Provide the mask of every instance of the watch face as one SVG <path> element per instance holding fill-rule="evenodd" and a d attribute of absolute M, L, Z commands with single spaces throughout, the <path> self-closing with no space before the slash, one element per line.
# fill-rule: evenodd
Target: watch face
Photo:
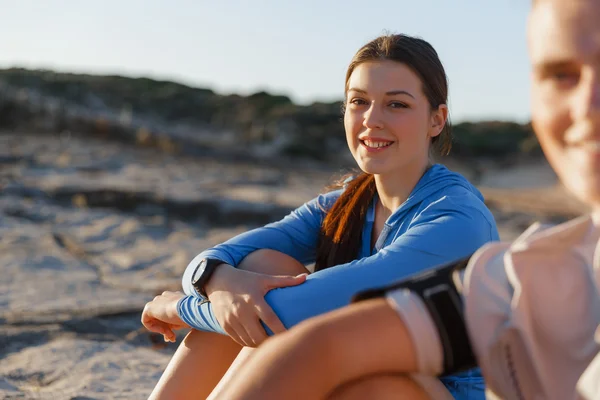
<path fill-rule="evenodd" d="M 192 284 L 196 284 L 199 281 L 203 274 L 206 268 L 207 263 L 207 259 L 202 259 L 204 260 L 201 260 L 196 269 L 194 272 L 192 279 Z"/>

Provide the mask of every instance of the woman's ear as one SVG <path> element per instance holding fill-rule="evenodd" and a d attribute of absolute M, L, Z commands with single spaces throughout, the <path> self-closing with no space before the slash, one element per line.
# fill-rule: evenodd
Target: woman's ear
<path fill-rule="evenodd" d="M 433 138 L 439 135 L 442 131 L 446 123 L 448 116 L 448 108 L 446 104 L 440 104 L 437 109 L 431 112 L 431 123 L 429 131 L 429 136 Z"/>

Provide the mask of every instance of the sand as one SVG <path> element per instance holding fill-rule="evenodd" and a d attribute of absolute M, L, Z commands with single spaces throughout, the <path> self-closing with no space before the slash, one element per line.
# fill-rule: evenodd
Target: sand
<path fill-rule="evenodd" d="M 142 306 L 163 290 L 179 290 L 181 275 L 188 262 L 200 251 L 245 230 L 279 218 L 320 191 L 336 171 L 309 163 L 277 165 L 233 161 L 221 158 L 191 158 L 89 138 L 60 135 L 41 135 L 3 132 L 0 138 L 0 399 L 143 399 L 148 396 L 178 344 L 163 344 L 162 338 L 146 331 L 140 324 Z M 503 239 L 510 239 L 536 219 L 559 221 L 584 211 L 579 204 L 566 196 L 548 166 L 543 163 L 499 169 L 488 168 L 478 182 L 497 218 Z M 458 169 L 469 175 L 468 167 L 457 165 Z"/>

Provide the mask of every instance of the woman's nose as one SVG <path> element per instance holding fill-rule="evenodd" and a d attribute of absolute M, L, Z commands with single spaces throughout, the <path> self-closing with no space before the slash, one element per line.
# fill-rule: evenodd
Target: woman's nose
<path fill-rule="evenodd" d="M 376 105 L 372 103 L 367 111 L 365 112 L 363 122 L 363 126 L 368 129 L 372 130 L 376 130 L 383 129 L 384 125 L 381 111 L 379 109 Z"/>

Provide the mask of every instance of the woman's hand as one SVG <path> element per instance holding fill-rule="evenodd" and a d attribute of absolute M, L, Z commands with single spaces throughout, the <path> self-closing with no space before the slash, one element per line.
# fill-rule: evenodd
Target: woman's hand
<path fill-rule="evenodd" d="M 296 276 L 278 276 L 266 275 L 237 269 L 227 264 L 220 265 L 205 286 L 206 293 L 213 306 L 215 316 L 227 334 L 235 341 L 243 346 L 256 347 L 268 337 L 260 322 L 262 320 L 270 329 L 274 333 L 285 332 L 285 328 L 277 316 L 263 298 L 271 289 L 298 285 L 305 282 L 307 274 L 303 274 Z"/>
<path fill-rule="evenodd" d="M 142 315 L 141 323 L 150 331 L 162 334 L 165 341 L 175 342 L 176 338 L 174 330 L 190 327 L 182 321 L 178 315 L 177 310 L 177 304 L 180 299 L 186 295 L 181 292 L 174 292 L 164 291 L 161 295 L 157 296 L 150 302 L 145 305 Z"/>

